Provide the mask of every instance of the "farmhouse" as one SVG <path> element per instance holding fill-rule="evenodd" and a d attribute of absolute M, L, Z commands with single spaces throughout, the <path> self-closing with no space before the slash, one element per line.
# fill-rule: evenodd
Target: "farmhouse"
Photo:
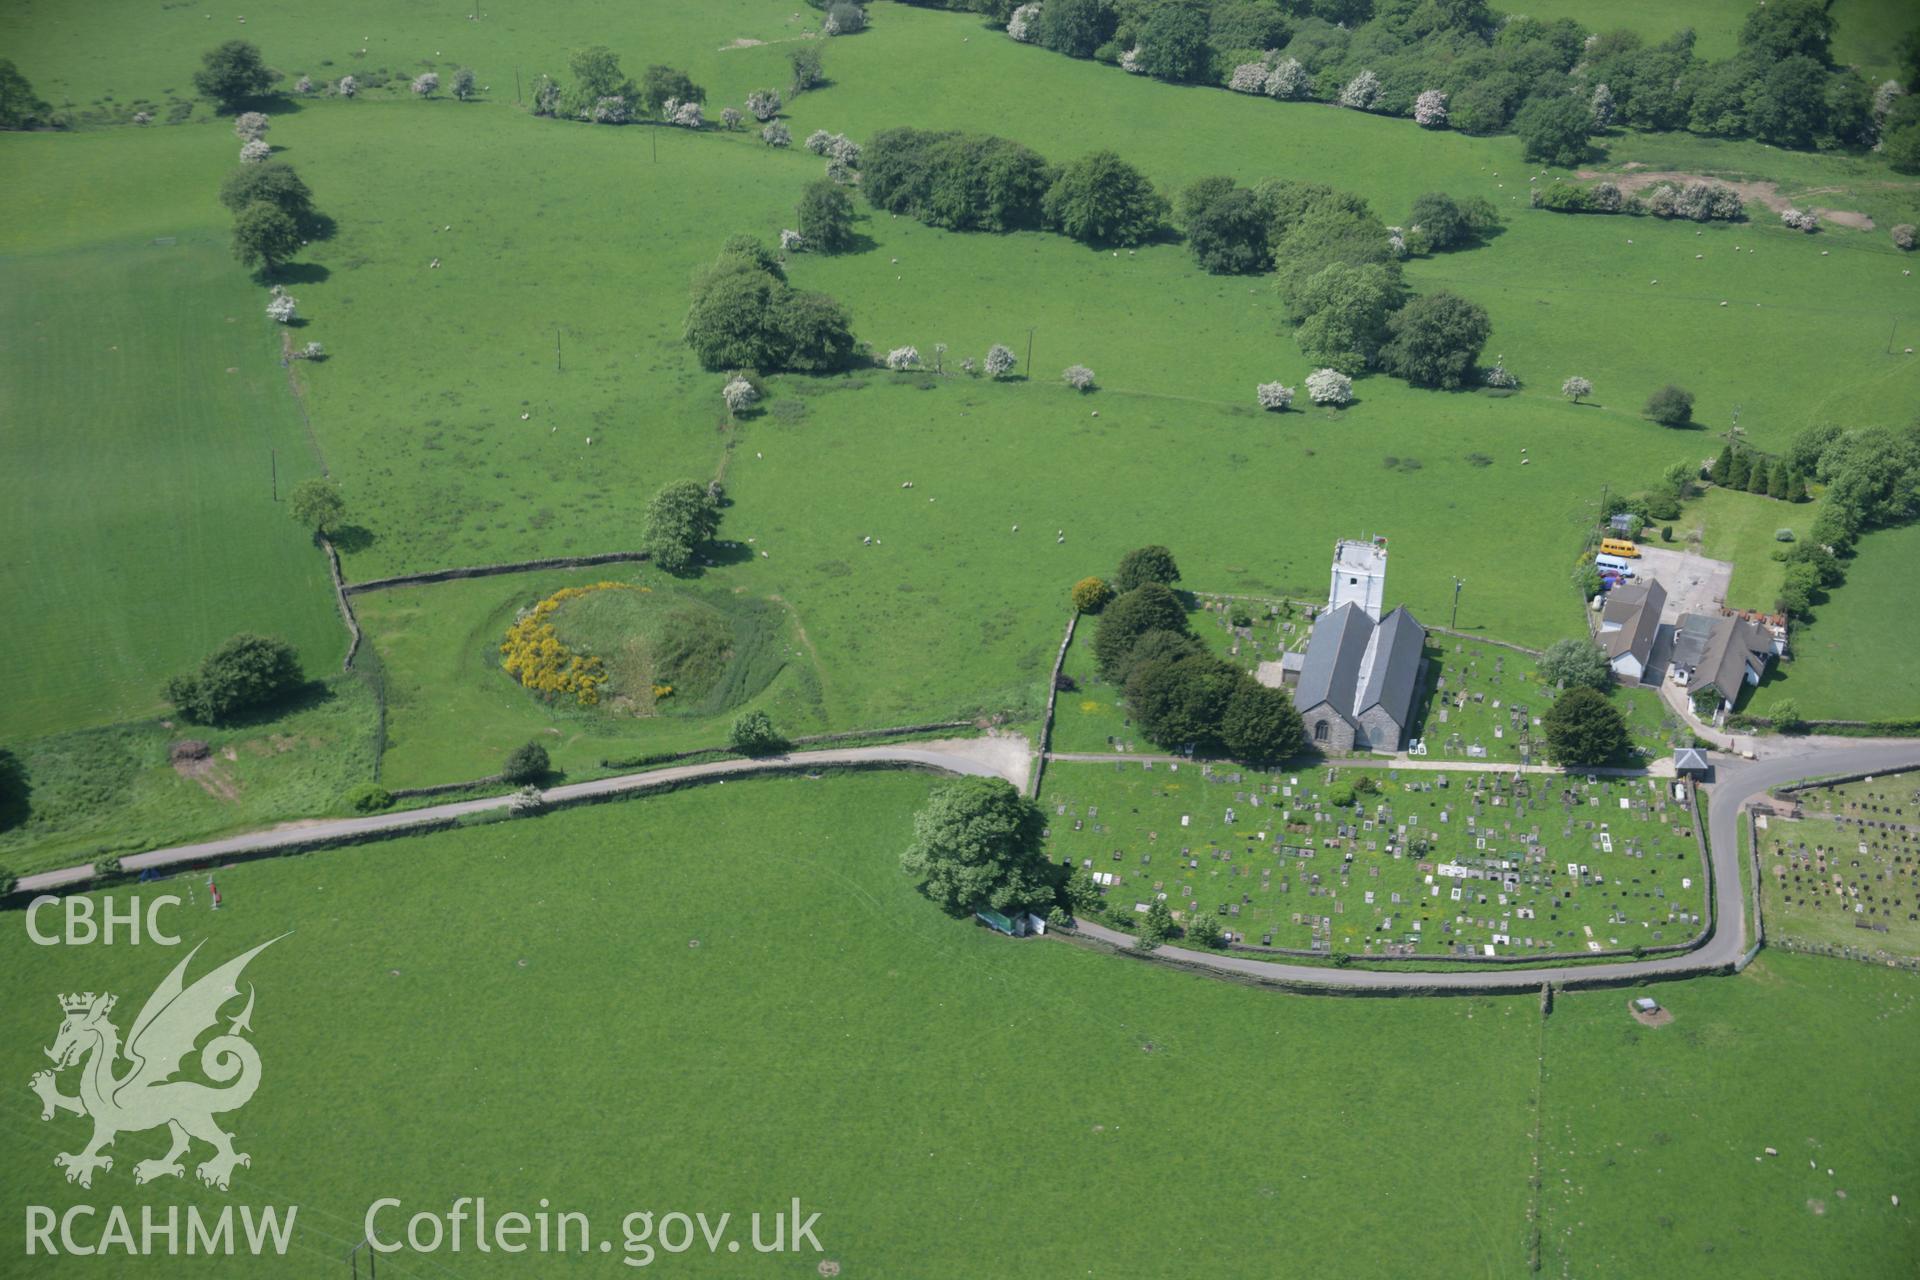
<path fill-rule="evenodd" d="M 1675 633 L 1671 668 L 1674 681 L 1683 685 L 1691 697 L 1711 687 L 1719 695 L 1720 709 L 1730 708 L 1737 702 L 1743 685 L 1757 685 L 1777 650 L 1776 639 L 1763 624 L 1741 617 L 1689 614 L 1681 616 Z"/>
<path fill-rule="evenodd" d="M 1312 744 L 1323 751 L 1341 753 L 1359 749 L 1400 751 L 1411 722 L 1427 630 L 1401 605 L 1377 623 L 1359 604 L 1349 601 L 1329 610 L 1315 623 L 1294 695 Z"/>
<path fill-rule="evenodd" d="M 1647 578 L 1623 584 L 1608 594 L 1600 624 L 1598 638 L 1616 677 L 1624 682 L 1639 682 L 1645 677 L 1667 593 L 1656 579 Z"/>

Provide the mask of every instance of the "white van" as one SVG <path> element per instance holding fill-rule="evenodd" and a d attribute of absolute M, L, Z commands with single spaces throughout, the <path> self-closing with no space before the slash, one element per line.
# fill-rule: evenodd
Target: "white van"
<path fill-rule="evenodd" d="M 1595 557 L 1595 565 L 1602 572 L 1612 572 L 1629 579 L 1633 576 L 1633 568 L 1630 561 L 1620 557 L 1604 554 Z"/>

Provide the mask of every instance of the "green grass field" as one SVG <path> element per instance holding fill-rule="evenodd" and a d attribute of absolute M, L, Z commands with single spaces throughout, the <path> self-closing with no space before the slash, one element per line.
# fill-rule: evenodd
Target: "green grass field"
<path fill-rule="evenodd" d="M 90 1192 L 63 1183 L 50 1158 L 77 1143 L 81 1122 L 14 1108 L 0 1190 L 9 1203 L 300 1204 L 292 1252 L 271 1274 L 331 1277 L 376 1196 L 439 1212 L 457 1195 L 486 1194 L 496 1211 L 546 1197 L 612 1235 L 630 1209 L 752 1212 L 801 1195 L 842 1274 L 974 1275 L 989 1236 L 1026 1242 L 1006 1273 L 1160 1275 L 1171 1269 L 1287 1276 L 1377 1276 L 1381 1259 L 1412 1257 L 1447 1275 L 1525 1275 L 1540 1018 L 1534 997 L 1386 1002 L 1295 997 L 1208 981 L 1047 940 L 1019 944 L 938 914 L 897 871 L 897 854 L 928 779 L 896 775 L 742 783 L 217 872 L 224 909 L 208 913 L 202 873 L 168 882 L 190 902 L 170 918 L 188 942 L 208 939 L 195 970 L 293 928 L 249 968 L 265 1083 L 227 1123 L 253 1158 L 224 1197 L 189 1182 L 132 1186 L 130 1164 L 159 1150 L 156 1134 L 126 1134 Z M 1864 1079 L 1897 1081 L 1920 1036 L 1911 977 L 1785 956 L 1743 976 L 1656 987 L 1680 1020 L 1655 1034 L 1632 1026 L 1620 991 L 1562 995 L 1547 1028 L 1543 1201 L 1548 1256 L 1571 1272 L 1667 1273 L 1652 1236 L 1684 1242 L 1688 1275 L 1747 1276 L 1757 1257 L 1807 1259 L 1840 1249 L 1860 1277 L 1901 1275 L 1917 1234 L 1886 1196 L 1911 1184 L 1920 1143 L 1909 1108 L 1865 1106 L 1831 1078 L 1831 1045 L 1845 1042 Z M 58 1022 L 55 992 L 88 988 L 122 995 L 121 1026 L 180 953 L 149 947 L 34 948 L 17 927 L 0 933 L 0 951 L 21 998 L 7 1002 L 0 1068 L 24 1081 Z M 382 1258 L 392 1276 L 533 1274 L 531 1259 L 467 1253 Z M 168 1258 L 114 1263 L 115 1275 L 256 1275 L 269 1263 Z M 19 1215 L 7 1215 L 0 1236 L 19 1276 L 66 1275 L 65 1261 L 22 1258 Z M 1468 1209 L 1435 1207 L 1436 1183 L 1473 1187 Z M 693 1275 L 739 1270 L 695 1252 L 673 1260 Z M 1844 1175 L 1832 1183 L 1798 1165 L 1805 1150 Z M 1752 1167 L 1763 1143 L 1784 1151 L 1778 1163 Z M 1830 1208 L 1818 1218 L 1800 1204 L 1818 1193 Z M 1470 1081 L 1473 1106 L 1446 1102 Z M 1752 1196 L 1783 1207 L 1758 1218 Z"/>
<path fill-rule="evenodd" d="M 1752 694 L 1750 710 L 1760 716 L 1783 699 L 1793 699 L 1801 715 L 1851 719 L 1880 719 L 1912 715 L 1920 703 L 1920 673 L 1902 659 L 1912 648 L 1912 628 L 1901 605 L 1920 597 L 1920 528 L 1910 527 L 1869 534 L 1859 542 L 1855 557 L 1847 562 L 1847 580 L 1816 607 L 1814 621 L 1794 634 L 1792 662 L 1774 665 L 1761 686 Z"/>
<path fill-rule="evenodd" d="M 1023 1241 L 1013 1269 L 1030 1274 L 1237 1271 L 1256 1258 L 1270 1275 L 1364 1276 L 1379 1256 L 1418 1254 L 1456 1273 L 1509 1274 L 1524 1258 L 1528 1120 L 1536 1004 L 1531 998 L 1391 1003 L 1294 998 L 1202 980 L 1057 943 L 1017 944 L 937 913 L 898 871 L 897 855 L 928 779 L 895 775 L 742 783 L 217 873 L 226 906 L 209 914 L 199 873 L 171 882 L 195 902 L 174 916 L 208 963 L 295 928 L 249 968 L 266 1083 L 230 1124 L 254 1162 L 235 1176 L 232 1201 L 301 1204 L 291 1276 L 333 1276 L 370 1200 L 386 1194 L 441 1209 L 455 1193 L 579 1208 L 609 1233 L 630 1209 L 751 1212 L 798 1197 L 823 1213 L 817 1235 L 847 1275 L 971 1275 L 987 1238 Z M 2 1070 L 24 1083 L 58 1022 L 56 991 L 114 989 L 131 1012 L 178 955 L 150 947 L 38 948 L 10 927 L 0 946 L 20 998 L 7 1002 Z M 8 1203 L 227 1202 L 190 1182 L 135 1190 L 129 1171 L 156 1135 L 127 1135 L 90 1193 L 63 1183 L 50 1158 L 76 1139 L 73 1117 L 43 1126 L 28 1104 L 15 1106 L 0 1191 Z M 550 1274 L 559 1263 L 473 1254 L 382 1258 L 382 1276 Z M 1475 1213 L 1437 1224 L 1417 1210 L 1439 1169 L 1478 1184 Z M 193 1259 L 114 1267 L 118 1275 L 258 1275 L 266 1263 Z M 65 1264 L 22 1258 L 19 1213 L 0 1224 L 10 1275 L 65 1275 Z M 1436 1111 L 1422 1081 L 1474 1080 L 1477 1106 Z M 673 1261 L 683 1273 L 720 1273 L 728 1262 L 690 1254 Z M 813 1275 L 812 1255 L 772 1271 Z M 1340 1045 L 1341 1070 L 1326 1070 L 1326 1045 Z"/>
<path fill-rule="evenodd" d="M 1818 509 L 1817 503 L 1789 503 L 1714 487 L 1687 503 L 1681 519 L 1673 523 L 1676 541 L 1693 542 L 1697 535 L 1699 552 L 1710 558 L 1732 562 L 1734 568 L 1725 603 L 1735 608 L 1772 612 L 1785 576 L 1785 566 L 1771 558 L 1773 553 L 1789 547 L 1775 536 L 1781 528 L 1792 530 L 1798 540 L 1806 538 Z"/>
<path fill-rule="evenodd" d="M 600 760 L 724 745 L 735 713 L 762 708 L 791 736 L 825 728 L 813 661 L 777 601 L 731 596 L 721 586 L 682 586 L 654 569 L 620 565 L 502 576 L 388 590 L 354 597 L 358 614 L 384 666 L 390 716 L 382 779 L 392 786 L 411 786 L 482 777 L 497 771 L 507 752 L 531 738 L 546 746 L 558 771 L 577 775 L 598 771 Z M 734 626 L 740 674 L 753 691 L 742 699 L 710 710 L 704 699 L 665 700 L 655 714 L 639 715 L 613 697 L 602 706 L 582 707 L 569 697 L 546 703 L 500 668 L 499 645 L 517 613 L 561 588 L 605 580 L 631 581 L 667 592 L 712 593 Z"/>
<path fill-rule="evenodd" d="M 161 708 L 160 685 L 234 632 L 253 629 L 293 641 L 310 675 L 336 672 L 346 642 L 321 557 L 271 496 L 276 453 L 281 495 L 317 467 L 277 357 L 278 336 L 262 312 L 265 296 L 236 273 L 216 232 L 162 213 L 135 233 L 126 227 L 87 246 L 0 255 L 0 416 L 10 423 L 0 442 L 0 540 L 7 546 L 0 586 L 10 604 L 9 657 L 0 685 L 0 737 L 11 740 L 67 728 L 141 717 Z M 18 187 L 0 205 L 21 213 Z"/>
<path fill-rule="evenodd" d="M 1264 281 L 1204 277 L 1176 244 L 1115 258 L 1042 234 L 984 237 L 947 234 L 902 219 L 866 220 L 871 249 L 834 259 L 802 258 L 795 280 L 845 298 L 875 346 L 950 342 L 955 357 L 1033 329 L 1035 382 L 997 386 L 942 380 L 933 391 L 886 379 L 780 380 L 775 397 L 806 402 L 806 417 L 764 415 L 729 433 L 711 375 L 697 371 L 678 340 L 682 285 L 727 231 L 771 235 L 791 220 L 790 203 L 817 161 L 770 151 L 751 136 L 623 130 L 537 121 L 512 111 L 487 48 L 539 49 L 505 25 L 417 16 L 381 34 L 370 60 L 409 69 L 469 61 L 495 89 L 474 105 L 380 99 L 299 103 L 272 133 L 341 231 L 307 256 L 317 264 L 298 288 L 329 363 L 301 371 L 322 448 L 372 539 L 347 557 L 354 577 L 454 563 L 631 546 L 641 500 L 661 480 L 727 472 L 731 534 L 759 537 L 751 589 L 783 595 L 821 651 L 835 726 L 953 709 L 946 672 L 971 706 L 1020 702 L 1042 668 L 1059 591 L 1149 535 L 1184 548 L 1191 574 L 1226 588 L 1283 591 L 1316 586 L 1332 538 L 1372 529 L 1397 539 L 1395 594 L 1432 615 L 1450 595 L 1450 574 L 1499 554 L 1500 575 L 1479 575 L 1461 624 L 1520 641 L 1545 642 L 1574 628 L 1565 571 L 1600 480 L 1629 488 L 1704 447 L 1637 418 L 1646 392 L 1683 374 L 1710 425 L 1741 405 L 1757 445 L 1779 445 L 1805 421 L 1834 416 L 1888 422 L 1920 390 L 1920 364 L 1884 354 L 1888 324 L 1920 309 L 1881 237 L 1837 230 L 1817 239 L 1763 226 L 1696 228 L 1525 211 L 1513 140 L 1427 134 L 1391 120 L 1153 84 L 991 37 L 969 16 L 882 5 L 874 31 L 830 46 L 832 87 L 796 100 L 790 123 L 803 133 L 817 124 L 857 135 L 909 119 L 925 127 L 965 123 L 982 84 L 1017 95 L 1002 127 L 1061 158 L 1112 140 L 1169 190 L 1202 173 L 1310 173 L 1367 194 L 1390 220 L 1429 188 L 1486 195 L 1511 212 L 1510 226 L 1488 248 L 1411 264 L 1422 288 L 1448 285 L 1494 314 L 1492 349 L 1528 388 L 1497 403 L 1378 379 L 1343 413 L 1277 417 L 1251 411 L 1251 384 L 1305 373 Z M 208 195 L 232 145 L 221 125 L 110 131 L 76 141 L 24 197 L 25 217 L 76 204 L 101 166 L 135 169 L 161 189 L 148 203 L 216 214 Z M 777 40 L 790 18 L 760 3 L 648 22 L 628 60 L 662 56 L 689 65 L 712 102 L 781 79 L 779 44 L 720 51 L 715 29 Z M 206 35 L 172 17 L 128 21 L 126 43 L 61 54 L 58 26 L 36 24 L 43 78 L 132 93 L 133 68 L 178 44 L 185 63 Z M 1691 140 L 1616 138 L 1615 160 L 1639 149 L 1867 189 L 1872 170 L 1848 160 Z M 348 66 L 314 15 L 258 17 L 246 32 L 289 69 Z M 1090 398 L 1051 385 L 1049 370 L 1077 360 L 1095 367 L 1106 389 Z M 1596 381 L 1599 407 L 1568 407 L 1553 393 L 1576 368 Z M 858 646 L 884 638 L 921 659 L 905 669 Z M 1012 539 L 1009 527 L 1068 530 L 1065 546 Z M 1874 187 L 1874 200 L 1911 199 L 1916 183 Z M 1271 494 L 1289 495 L 1278 529 L 1263 517 Z M 35 157 L 65 140 L 5 140 Z M 1141 317 L 1177 317 L 1178 345 Z M 945 572 L 929 581 L 924 552 L 937 547 Z M 475 184 L 471 156 L 503 180 Z M 1098 467 L 1092 487 L 1060 482 Z"/>
<path fill-rule="evenodd" d="M 348 676 L 330 681 L 313 697 L 270 723 L 211 728 L 151 719 L 31 739 L 17 749 L 31 785 L 27 820 L 0 833 L 0 863 L 15 874 L 72 866 L 108 852 L 121 854 L 270 825 L 280 819 L 319 816 L 339 811 L 344 792 L 375 775 L 377 712 L 369 685 Z M 211 751 L 203 761 L 176 766 L 170 759 L 169 746 L 186 738 L 206 742 Z"/>
<path fill-rule="evenodd" d="M 1601 991 L 1558 999 L 1546 1029 L 1540 1219 L 1544 1275 L 1818 1275 L 1892 1276 L 1908 1271 L 1920 1238 L 1911 1210 L 1920 1120 L 1898 1095 L 1920 1037 L 1920 1006 L 1913 977 L 1857 964 L 1769 951 L 1738 979 L 1660 985 L 1646 990 L 1675 1016 L 1666 1027 L 1641 1027 L 1626 1010 L 1630 991 Z M 1836 1070 L 1835 1051 L 1844 1051 L 1844 1070 Z"/>

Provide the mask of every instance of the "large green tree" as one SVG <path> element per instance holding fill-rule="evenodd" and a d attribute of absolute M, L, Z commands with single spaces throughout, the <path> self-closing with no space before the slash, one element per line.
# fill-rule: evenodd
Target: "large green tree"
<path fill-rule="evenodd" d="M 298 252 L 301 242 L 298 226 L 293 219 L 272 204 L 257 200 L 243 208 L 235 217 L 232 244 L 235 256 L 243 265 L 269 275 Z"/>
<path fill-rule="evenodd" d="M 1604 694 L 1593 688 L 1579 687 L 1570 689 L 1556 698 L 1542 718 L 1549 758 L 1562 767 L 1589 767 L 1607 764 L 1625 758 L 1629 745 L 1627 726 L 1621 713 Z"/>
<path fill-rule="evenodd" d="M 648 116 L 660 117 L 665 103 L 671 98 L 682 103 L 690 102 L 705 103 L 705 90 L 693 82 L 686 72 L 659 64 L 647 66 L 638 85 L 639 102 Z"/>
<path fill-rule="evenodd" d="M 314 216 L 311 191 L 290 164 L 278 160 L 271 160 L 261 164 L 238 166 L 231 170 L 220 186 L 220 199 L 229 211 L 237 214 L 256 203 L 265 203 L 278 209 L 299 224 L 308 223 Z"/>
<path fill-rule="evenodd" d="M 1037 25 L 1036 42 L 1049 49 L 1075 57 L 1088 58 L 1113 35 L 1115 16 L 1109 0 L 1047 0 L 1041 11 Z"/>
<path fill-rule="evenodd" d="M 1045 820 L 1038 806 L 1001 778 L 966 777 L 937 787 L 914 819 L 914 839 L 901 858 L 902 869 L 914 878 L 920 892 L 956 918 L 987 908 L 1006 912 L 1050 905 L 1054 898 L 1053 871 L 1043 851 Z"/>
<path fill-rule="evenodd" d="M 1170 588 L 1158 583 L 1146 583 L 1115 598 L 1102 612 L 1094 643 L 1096 662 L 1103 677 L 1110 680 L 1122 677 L 1135 645 L 1150 631 L 1163 631 L 1183 635 L 1189 630 L 1184 608 Z"/>
<path fill-rule="evenodd" d="M 1181 580 L 1181 573 L 1169 548 L 1157 544 L 1140 547 L 1128 552 L 1122 557 L 1113 580 L 1116 591 L 1124 593 L 1150 582 L 1169 586 Z"/>
<path fill-rule="evenodd" d="M 1389 338 L 1380 353 L 1380 367 L 1416 386 L 1459 389 L 1472 373 L 1492 328 L 1485 309 L 1446 290 L 1419 296 L 1388 318 Z"/>
<path fill-rule="evenodd" d="M 1047 193 L 1042 206 L 1048 222 L 1068 236 L 1096 246 L 1129 246 L 1144 243 L 1160 232 L 1170 204 L 1156 192 L 1147 177 L 1110 151 L 1099 151 L 1066 165 Z"/>
<path fill-rule="evenodd" d="M 630 107 L 638 103 L 639 89 L 622 69 L 619 57 L 605 45 L 594 45 L 572 51 L 567 59 L 571 83 L 566 96 L 566 110 L 569 115 L 578 115 L 589 110 L 602 99 L 616 97 L 623 99 Z"/>
<path fill-rule="evenodd" d="M 1175 82 L 1203 82 L 1211 79 L 1213 51 L 1209 41 L 1209 21 L 1207 7 L 1196 0 L 1161 0 L 1147 12 L 1139 27 L 1137 48 L 1140 68 L 1148 75 Z"/>
<path fill-rule="evenodd" d="M 303 481 L 294 487 L 289 497 L 289 515 L 298 523 L 316 534 L 323 534 L 338 527 L 345 516 L 346 508 L 337 486 L 329 479 L 315 477 Z"/>
<path fill-rule="evenodd" d="M 1584 687 L 1603 689 L 1611 682 L 1611 670 L 1603 650 L 1591 640 L 1568 637 L 1549 645 L 1539 662 L 1539 673 L 1548 684 L 1564 683 L 1567 688 Z"/>
<path fill-rule="evenodd" d="M 681 573 L 691 566 L 697 549 L 716 533 L 720 522 L 720 512 L 706 488 L 691 479 L 666 483 L 649 502 L 644 515 L 643 547 L 659 567 L 670 573 Z"/>
<path fill-rule="evenodd" d="M 233 636 L 210 654 L 193 674 L 173 677 L 165 686 L 164 695 L 184 718 L 199 723 L 221 723 L 281 701 L 301 686 L 303 679 L 294 647 L 279 639 L 244 633 Z"/>
<path fill-rule="evenodd" d="M 197 92 L 213 100 L 222 111 L 236 111 L 248 102 L 265 94 L 276 81 L 276 74 L 267 67 L 257 46 L 245 40 L 230 40 L 202 54 L 202 67 L 193 74 L 192 82 Z"/>
<path fill-rule="evenodd" d="M 1589 103 L 1571 93 L 1531 98 L 1513 118 L 1512 129 L 1522 143 L 1526 159 L 1566 168 L 1575 167 L 1585 160 L 1592 123 Z"/>
<path fill-rule="evenodd" d="M 1127 678 L 1125 689 L 1127 707 L 1134 724 L 1149 741 L 1171 750 L 1190 748 L 1209 751 L 1219 746 L 1219 730 L 1240 673 L 1231 664 L 1208 654 L 1197 654 L 1173 661 L 1156 660 L 1137 663 Z"/>
<path fill-rule="evenodd" d="M 1283 689 L 1269 688 L 1244 673 L 1239 674 L 1218 727 L 1219 738 L 1227 753 L 1235 759 L 1256 764 L 1277 762 L 1298 755 L 1306 744 L 1303 723 L 1290 695 Z"/>
<path fill-rule="evenodd" d="M 798 229 L 805 240 L 805 247 L 823 253 L 840 253 L 854 244 L 854 209 L 852 201 L 843 187 L 830 179 L 821 178 L 805 186 L 797 206 Z"/>
<path fill-rule="evenodd" d="M 1353 375 L 1363 373 L 1373 363 L 1389 335 L 1388 318 L 1403 296 L 1396 271 L 1382 264 L 1334 262 L 1299 283 L 1288 298 L 1288 311 L 1303 318 L 1294 336 L 1307 360 Z"/>

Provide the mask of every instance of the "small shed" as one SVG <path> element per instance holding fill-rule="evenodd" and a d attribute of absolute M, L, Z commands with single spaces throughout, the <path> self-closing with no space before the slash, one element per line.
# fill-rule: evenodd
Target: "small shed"
<path fill-rule="evenodd" d="M 1681 747 L 1676 750 L 1674 759 L 1676 771 L 1683 774 L 1705 774 L 1711 772 L 1711 765 L 1704 750 L 1696 747 Z"/>
<path fill-rule="evenodd" d="M 990 908 L 976 911 L 976 919 L 989 927 L 1010 937 L 1023 937 L 1028 935 L 1034 917 L 1024 912 L 1017 912 L 1012 917 Z"/>
<path fill-rule="evenodd" d="M 1644 996 L 1635 999 L 1633 1003 L 1636 1011 L 1645 1014 L 1650 1014 L 1658 1012 L 1660 1007 L 1653 998 Z"/>
<path fill-rule="evenodd" d="M 1612 531 L 1624 535 L 1630 535 L 1632 530 L 1632 516 L 1628 513 L 1617 513 L 1610 517 L 1609 524 Z"/>

